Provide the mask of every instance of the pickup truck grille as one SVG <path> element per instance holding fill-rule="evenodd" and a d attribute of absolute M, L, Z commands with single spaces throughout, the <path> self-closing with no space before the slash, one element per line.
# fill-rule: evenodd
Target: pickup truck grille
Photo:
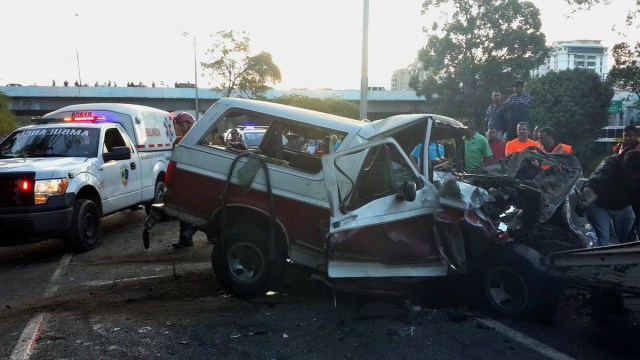
<path fill-rule="evenodd" d="M 35 173 L 31 172 L 26 172 L 22 173 L 0 174 L 0 206 L 32 205 L 34 202 L 34 194 L 33 187 L 35 183 Z M 23 181 L 27 181 L 29 186 L 27 190 L 20 189 Z"/>

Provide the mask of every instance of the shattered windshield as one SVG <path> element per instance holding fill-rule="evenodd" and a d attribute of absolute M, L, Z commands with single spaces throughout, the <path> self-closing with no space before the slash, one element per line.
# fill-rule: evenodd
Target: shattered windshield
<path fill-rule="evenodd" d="M 377 199 L 388 196 L 397 194 L 407 181 L 415 182 L 418 188 L 422 188 L 422 184 L 411 169 L 411 165 L 404 160 L 396 148 L 387 144 L 368 148 L 358 152 L 337 157 L 335 162 L 338 184 L 338 190 L 340 198 L 341 212 L 346 213 Z"/>
<path fill-rule="evenodd" d="M 0 158 L 57 157 L 93 157 L 97 156 L 100 132 L 99 129 L 68 127 L 55 127 L 53 128 L 26 128 L 13 133 L 0 144 Z"/>

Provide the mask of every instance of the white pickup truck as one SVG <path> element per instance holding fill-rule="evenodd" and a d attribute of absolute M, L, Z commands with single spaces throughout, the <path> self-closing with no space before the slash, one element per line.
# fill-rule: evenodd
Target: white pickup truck
<path fill-rule="evenodd" d="M 162 202 L 164 191 L 164 177 L 176 134 L 168 112 L 140 105 L 95 103 L 68 106 L 48 114 L 37 120 L 38 124 L 17 129 L 0 143 L 0 246 L 18 245 L 63 235 L 75 251 L 86 251 L 96 247 L 100 238 L 100 217 L 122 210 L 145 205 L 148 212 L 152 203 Z"/>

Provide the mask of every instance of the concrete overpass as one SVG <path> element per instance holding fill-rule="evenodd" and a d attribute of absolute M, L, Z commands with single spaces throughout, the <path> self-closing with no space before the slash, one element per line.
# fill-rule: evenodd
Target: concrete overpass
<path fill-rule="evenodd" d="M 0 86 L 0 92 L 10 98 L 9 109 L 19 117 L 40 116 L 64 106 L 81 103 L 98 102 L 117 102 L 138 104 L 163 109 L 167 111 L 184 110 L 193 110 L 195 106 L 195 88 L 137 87 L 124 87 L 26 86 Z M 428 109 L 426 100 L 415 95 L 414 91 L 368 91 L 368 119 L 377 119 L 396 114 L 407 113 L 427 113 Z M 300 90 L 290 91 L 272 90 L 267 93 L 267 98 L 273 98 L 290 95 L 298 95 L 316 98 L 335 98 L 345 100 L 359 105 L 360 99 L 360 90 Z M 200 111 L 204 112 L 217 100 L 221 97 L 221 93 L 205 88 L 198 88 L 198 106 Z"/>

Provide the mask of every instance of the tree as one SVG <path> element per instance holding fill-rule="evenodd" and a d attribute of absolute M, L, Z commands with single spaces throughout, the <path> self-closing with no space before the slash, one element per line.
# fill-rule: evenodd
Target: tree
<path fill-rule="evenodd" d="M 422 14 L 438 9 L 442 5 L 449 4 L 448 10 L 443 10 L 444 25 L 440 26 L 436 21 L 430 29 L 424 29 L 428 36 L 427 45 L 419 51 L 418 57 L 424 69 L 428 69 L 439 75 L 421 81 L 414 77 L 411 82 L 418 96 L 425 96 L 432 105 L 434 111 L 450 116 L 470 118 L 480 124 L 485 115 L 491 92 L 495 89 L 504 90 L 516 79 L 528 79 L 530 71 L 543 63 L 549 52 L 545 44 L 546 39 L 541 30 L 540 12 L 531 2 L 514 0 L 471 1 L 467 0 L 425 0 L 422 6 Z"/>
<path fill-rule="evenodd" d="M 270 101 L 282 104 L 296 106 L 302 108 L 318 111 L 354 119 L 358 119 L 360 115 L 358 106 L 350 102 L 344 100 L 332 98 L 327 98 L 323 99 L 319 98 L 314 98 L 297 95 L 290 95 L 276 98 Z"/>
<path fill-rule="evenodd" d="M 640 43 L 636 43 L 635 48 L 632 48 L 627 42 L 623 42 L 614 45 L 613 49 L 614 65 L 609 72 L 607 79 L 613 85 L 621 88 L 628 89 L 635 93 L 640 97 Z"/>
<path fill-rule="evenodd" d="M 555 72 L 550 72 L 540 78 L 532 79 L 528 84 L 528 89 L 534 101 L 530 108 L 530 117 L 534 120 L 532 125 L 553 127 L 556 136 L 556 140 L 573 146 L 575 155 L 583 165 L 591 163 L 592 156 L 596 155 L 594 141 L 598 136 L 598 131 L 607 124 L 608 108 L 614 92 L 609 85 L 601 80 L 599 75 L 592 70 L 580 68 Z"/>
<path fill-rule="evenodd" d="M 565 0 L 565 2 L 576 7 L 576 10 L 586 10 L 591 9 L 594 5 L 601 4 L 609 5 L 611 2 L 611 0 Z M 632 9 L 628 11 L 626 15 L 625 22 L 628 26 L 631 26 L 640 14 L 640 0 L 636 0 L 636 9 L 634 10 Z"/>
<path fill-rule="evenodd" d="M 17 128 L 17 125 L 15 115 L 10 111 L 8 107 L 9 99 L 2 93 L 0 93 L 0 140 L 4 138 L 4 136 L 8 134 Z"/>
<path fill-rule="evenodd" d="M 207 50 L 206 54 L 212 57 L 211 62 L 200 62 L 204 70 L 210 72 L 214 90 L 223 92 L 226 97 L 236 94 L 241 97 L 254 98 L 263 98 L 266 91 L 271 88 L 267 85 L 280 82 L 281 78 L 280 70 L 274 63 L 270 54 L 265 51 L 253 56 L 249 56 L 250 40 L 245 31 L 238 34 L 231 30 L 218 32 L 211 37 L 217 37 L 211 49 Z"/>
<path fill-rule="evenodd" d="M 612 51 L 614 60 L 614 65 L 610 70 L 607 77 L 607 82 L 613 86 L 634 92 L 639 98 L 632 107 L 636 109 L 640 109 L 640 42 L 636 42 L 635 47 L 625 42 L 614 44 Z M 635 9 L 630 9 L 627 13 L 625 19 L 625 24 L 629 27 L 631 31 L 636 31 L 640 24 L 637 22 L 640 16 L 640 0 L 635 0 Z M 576 6 L 574 11 L 583 10 L 588 10 L 597 4 L 611 5 L 611 0 L 565 0 L 566 3 Z M 612 30 L 616 30 L 617 26 L 614 26 Z"/>

